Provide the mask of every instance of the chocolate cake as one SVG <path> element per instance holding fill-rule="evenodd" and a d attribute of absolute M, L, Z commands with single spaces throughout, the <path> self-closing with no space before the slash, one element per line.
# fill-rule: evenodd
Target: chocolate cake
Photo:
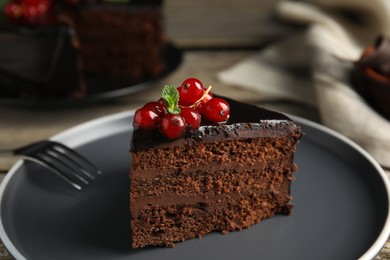
<path fill-rule="evenodd" d="M 293 178 L 292 173 L 298 169 L 293 160 L 296 146 L 302 134 L 301 129 L 290 119 L 282 114 L 225 98 L 232 109 L 227 122 L 218 124 L 204 122 L 197 130 L 188 132 L 181 138 L 170 140 L 161 135 L 158 129 L 146 129 L 138 128 L 134 130 L 131 148 L 130 197 L 131 229 L 131 246 L 138 249 L 147 246 L 174 246 L 175 242 L 201 237 L 215 230 L 224 234 L 232 231 L 241 230 L 279 213 L 289 215 L 293 206 L 291 202 L 290 185 Z"/>
<path fill-rule="evenodd" d="M 116 4 L 98 3 L 80 6 L 77 10 L 70 13 L 71 22 L 77 34 L 80 45 L 80 54 L 82 58 L 85 73 L 99 75 L 104 75 L 113 77 L 128 78 L 135 80 L 139 80 L 148 77 L 155 77 L 161 74 L 164 67 L 161 52 L 166 43 L 163 33 L 162 16 L 161 5 L 155 4 L 149 5 L 147 1 L 142 4 Z"/>
<path fill-rule="evenodd" d="M 148 79 L 160 76 L 166 67 L 163 55 L 167 44 L 164 36 L 161 0 L 138 0 L 114 2 L 74 0 L 39 0 L 35 1 L 21 0 L 11 0 L 5 8 L 6 18 L 0 26 L 0 45 L 2 49 L 0 53 L 0 96 L 17 98 L 22 97 L 36 98 L 55 97 L 68 97 L 75 98 L 90 95 L 104 91 L 113 90 L 136 84 Z M 24 16 L 23 10 L 30 8 L 37 8 L 38 4 L 46 6 L 46 13 L 36 17 Z M 19 13 L 14 14 L 10 11 L 19 8 Z"/>
<path fill-rule="evenodd" d="M 365 48 L 359 60 L 355 63 L 354 78 L 355 82 L 354 83 L 362 97 L 366 100 L 371 107 L 388 120 L 390 120 L 390 42 L 390 37 L 382 35 L 378 37 L 373 45 Z"/>
<path fill-rule="evenodd" d="M 73 34 L 69 27 L 63 26 L 44 28 L 28 28 L 12 25 L 0 25 L 0 96 L 16 98 L 53 97 L 81 96 L 85 94 L 85 87 L 81 82 L 80 76 L 77 66 L 76 50 L 72 44 Z"/>

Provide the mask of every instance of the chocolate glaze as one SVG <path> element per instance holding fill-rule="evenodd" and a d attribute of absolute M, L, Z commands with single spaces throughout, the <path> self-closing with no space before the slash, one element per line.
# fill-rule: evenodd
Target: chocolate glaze
<path fill-rule="evenodd" d="M 160 133 L 158 129 L 147 130 L 143 129 L 135 129 L 131 145 L 131 150 L 136 151 L 145 150 L 150 148 L 165 147 L 170 147 L 180 145 L 186 143 L 190 144 L 198 142 L 203 142 L 218 141 L 239 138 L 246 138 L 264 136 L 279 136 L 296 131 L 301 132 L 300 128 L 296 126 L 292 120 L 283 114 L 272 111 L 252 105 L 239 102 L 229 98 L 223 97 L 229 103 L 231 110 L 230 118 L 226 123 L 220 124 L 212 124 L 203 122 L 200 128 L 196 131 L 187 133 L 185 137 L 174 140 L 168 140 Z M 281 129 L 286 131 L 280 131 Z"/>

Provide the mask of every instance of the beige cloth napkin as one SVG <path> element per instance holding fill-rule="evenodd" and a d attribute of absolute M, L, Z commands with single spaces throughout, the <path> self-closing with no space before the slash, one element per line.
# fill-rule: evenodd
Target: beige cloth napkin
<path fill-rule="evenodd" d="M 278 42 L 273 44 L 251 57 L 218 74 L 218 78 L 225 83 L 248 88 L 259 92 L 261 97 L 268 99 L 285 99 L 311 106 L 317 107 L 323 124 L 339 132 L 353 140 L 369 152 L 382 166 L 390 167 L 390 122 L 375 112 L 352 88 L 348 80 L 348 73 L 352 68 L 352 62 L 358 59 L 364 47 L 373 43 L 379 34 L 390 34 L 390 0 L 308 0 L 306 1 L 286 1 L 280 2 L 276 11 L 281 18 L 292 23 L 308 24 L 301 32 L 295 33 Z"/>

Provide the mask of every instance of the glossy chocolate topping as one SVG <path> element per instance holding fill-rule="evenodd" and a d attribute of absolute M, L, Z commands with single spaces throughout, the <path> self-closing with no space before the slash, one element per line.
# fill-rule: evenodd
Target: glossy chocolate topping
<path fill-rule="evenodd" d="M 273 136 L 278 136 L 300 130 L 290 118 L 282 114 L 252 105 L 243 103 L 224 97 L 231 107 L 231 114 L 228 122 L 221 124 L 204 124 L 196 131 L 188 133 L 185 137 L 174 140 L 168 140 L 161 135 L 158 129 L 149 130 L 141 129 L 134 130 L 131 149 L 135 151 L 148 149 L 154 147 L 169 147 L 189 143 L 217 141 L 230 139 Z M 286 131 L 279 131 L 283 129 Z"/>

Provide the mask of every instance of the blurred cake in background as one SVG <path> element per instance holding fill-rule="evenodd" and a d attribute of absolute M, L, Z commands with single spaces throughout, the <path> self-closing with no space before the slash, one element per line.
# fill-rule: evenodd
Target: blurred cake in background
<path fill-rule="evenodd" d="M 165 64 L 162 54 L 167 45 L 163 29 L 162 0 L 146 0 L 105 2 L 78 0 L 10 0 L 3 8 L 4 12 L 3 21 L 0 27 L 0 96 L 17 98 L 68 97 L 75 98 L 82 97 L 92 93 L 98 92 L 97 85 L 115 89 L 126 84 L 135 84 L 149 78 L 157 77 L 163 72 Z"/>
<path fill-rule="evenodd" d="M 388 120 L 390 120 L 390 38 L 387 36 L 379 36 L 373 45 L 365 48 L 359 60 L 355 64 L 355 74 L 356 86 L 359 92 L 371 107 Z"/>
<path fill-rule="evenodd" d="M 64 26 L 31 29 L 17 26 L 1 25 L 0 28 L 0 97 L 29 99 L 51 97 L 79 97 L 85 95 L 86 89 L 81 76 L 78 70 L 78 63 L 76 50 L 71 42 L 73 35 L 71 31 L 68 27 Z"/>

